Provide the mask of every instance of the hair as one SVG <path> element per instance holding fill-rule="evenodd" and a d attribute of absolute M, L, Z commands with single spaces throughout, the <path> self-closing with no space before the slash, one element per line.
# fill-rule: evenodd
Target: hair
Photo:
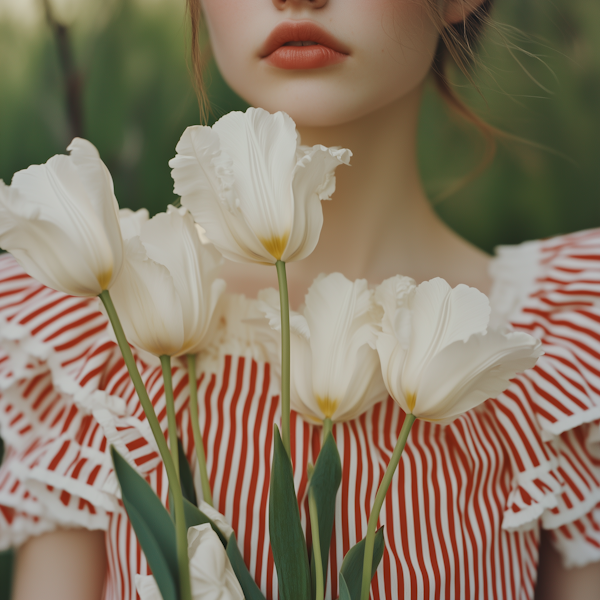
<path fill-rule="evenodd" d="M 453 63 L 476 89 L 478 88 L 473 78 L 473 66 L 477 64 L 476 49 L 484 29 L 493 27 L 491 12 L 494 0 L 485 0 L 474 9 L 469 11 L 463 20 L 449 25 L 444 18 L 444 11 L 438 0 L 427 0 L 427 7 L 430 17 L 438 29 L 440 35 L 432 65 L 433 82 L 438 93 L 450 110 L 475 127 L 483 137 L 485 144 L 485 152 L 478 166 L 454 185 L 450 186 L 438 199 L 443 199 L 464 186 L 483 172 L 492 161 L 495 155 L 497 138 L 502 137 L 510 138 L 514 137 L 489 124 L 477 115 L 459 96 L 448 79 L 448 72 Z"/>
<path fill-rule="evenodd" d="M 504 132 L 487 123 L 468 107 L 457 94 L 448 78 L 448 72 L 453 63 L 461 71 L 472 85 L 477 88 L 473 78 L 473 67 L 477 62 L 475 50 L 485 28 L 491 25 L 491 11 L 494 0 L 485 0 L 474 9 L 466 9 L 467 0 L 461 0 L 465 5 L 465 19 L 453 24 L 448 24 L 444 17 L 444 6 L 440 6 L 439 0 L 425 0 L 427 10 L 440 35 L 432 64 L 432 75 L 434 84 L 440 96 L 451 110 L 467 122 L 476 127 L 484 139 L 486 148 L 483 159 L 476 169 L 472 172 L 456 187 L 460 187 L 478 175 L 487 167 L 494 157 L 497 138 L 507 136 Z M 201 9 L 200 0 L 187 0 L 187 7 L 190 19 L 192 72 L 195 88 L 198 99 L 202 122 L 206 121 L 209 111 L 209 106 L 203 79 L 203 75 L 206 59 L 200 51 L 199 40 L 199 33 L 201 22 Z M 454 188 L 443 195 L 451 193 Z"/>

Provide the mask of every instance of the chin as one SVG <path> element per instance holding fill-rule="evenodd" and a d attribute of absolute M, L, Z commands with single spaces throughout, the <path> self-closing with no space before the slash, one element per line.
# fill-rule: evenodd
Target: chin
<path fill-rule="evenodd" d="M 253 106 L 262 108 L 272 113 L 282 111 L 289 114 L 299 128 L 333 127 L 354 121 L 398 99 L 407 90 L 395 90 L 395 94 L 380 94 L 378 98 L 374 98 L 372 93 L 361 94 L 356 85 L 339 85 L 334 81 L 324 79 L 308 81 L 286 81 L 266 82 L 258 86 L 254 80 L 250 86 L 240 85 L 240 79 L 232 78 L 230 84 L 236 93 Z"/>

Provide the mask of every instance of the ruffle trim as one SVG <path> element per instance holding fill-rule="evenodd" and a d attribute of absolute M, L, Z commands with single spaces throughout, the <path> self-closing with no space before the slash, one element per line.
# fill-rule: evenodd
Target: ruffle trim
<path fill-rule="evenodd" d="M 551 532 L 553 544 L 562 556 L 564 567 L 569 568 L 580 568 L 600 561 L 600 505 L 598 505 L 583 518 L 556 529 Z"/>
<path fill-rule="evenodd" d="M 221 299 L 216 314 L 216 325 L 211 343 L 198 355 L 197 372 L 216 373 L 222 364 L 222 360 L 225 355 L 244 356 L 259 362 L 269 362 L 270 357 L 278 351 L 279 335 L 270 328 L 264 314 L 259 308 L 259 300 L 250 299 L 241 294 L 231 294 L 225 293 Z M 272 365 L 274 375 L 278 376 L 277 365 Z"/>
<path fill-rule="evenodd" d="M 504 405 L 504 412 L 496 410 L 513 462 L 513 481 L 504 516 L 503 528 L 511 531 L 532 529 L 541 520 L 542 527 L 555 531 L 586 519 L 600 499 L 600 348 L 597 341 L 600 337 L 600 230 L 591 230 L 538 242 L 530 242 L 514 247 L 500 247 L 490 269 L 495 282 L 491 298 L 496 325 L 508 322 L 517 330 L 523 330 L 541 339 L 545 351 L 535 368 L 519 376 L 502 396 L 494 402 Z M 582 560 L 593 562 L 594 547 L 581 540 L 562 542 L 566 564 L 581 564 Z M 514 455 L 517 433 L 528 445 L 520 449 L 518 460 Z"/>
<path fill-rule="evenodd" d="M 31 278 L 25 277 L 21 269 L 11 255 L 0 256 L 0 269 L 2 300 L 0 308 L 0 391 L 5 399 L 17 403 L 20 391 L 15 394 L 14 388 L 25 381 L 30 381 L 47 372 L 51 374 L 53 388 L 89 415 L 94 407 L 103 406 L 118 413 L 124 411 L 124 403 L 121 398 L 107 394 L 102 388 L 101 381 L 105 366 L 113 360 L 114 344 L 107 334 L 108 326 L 106 320 L 98 310 L 96 300 L 71 297 L 43 286 Z M 10 289 L 15 277 L 19 283 L 19 288 Z M 10 436 L 10 432 L 2 432 L 3 436 Z"/>
<path fill-rule="evenodd" d="M 555 509 L 558 505 L 558 498 L 561 493 L 564 482 L 560 479 L 556 469 L 556 462 L 550 462 L 535 468 L 517 474 L 513 482 L 513 487 L 508 498 L 502 526 L 506 531 L 526 531 L 535 528 L 538 521 L 547 510 Z"/>
<path fill-rule="evenodd" d="M 108 513 L 102 506 L 110 506 L 112 511 L 119 507 L 115 500 L 108 504 L 106 496 L 102 497 L 93 486 L 71 479 L 67 474 L 59 472 L 49 472 L 45 467 L 30 467 L 31 454 L 25 456 L 12 452 L 5 460 L 0 470 L 0 523 L 0 549 L 21 545 L 31 537 L 59 528 L 81 527 L 104 530 L 108 529 Z"/>
<path fill-rule="evenodd" d="M 106 529 L 110 511 L 120 510 L 120 491 L 107 450 L 111 443 L 141 473 L 148 476 L 160 465 L 160 458 L 150 429 L 142 414 L 111 330 L 95 299 L 74 298 L 45 287 L 26 275 L 10 254 L 0 258 L 0 432 L 12 454 L 0 468 L 0 503 L 6 510 L 27 513 L 33 525 L 23 516 L 11 520 L 18 525 L 3 528 L 0 543 L 9 545 L 50 527 L 50 522 L 64 527 L 77 526 L 92 529 Z M 216 373 L 225 353 L 235 352 L 260 360 L 267 356 L 264 346 L 270 339 L 263 340 L 251 321 L 262 317 L 254 302 L 239 295 L 226 295 L 221 303 L 213 330 L 214 338 L 207 351 L 199 356 L 199 368 L 206 372 Z M 138 358 L 152 398 L 158 399 L 157 412 L 161 412 L 161 387 L 155 362 L 145 355 Z M 179 368 L 179 380 L 186 370 Z M 96 423 L 99 431 L 91 432 Z"/>
<path fill-rule="evenodd" d="M 53 531 L 57 528 L 57 524 L 52 521 L 30 515 L 5 506 L 0 506 L 0 552 L 13 548 L 18 547 L 30 538 Z"/>

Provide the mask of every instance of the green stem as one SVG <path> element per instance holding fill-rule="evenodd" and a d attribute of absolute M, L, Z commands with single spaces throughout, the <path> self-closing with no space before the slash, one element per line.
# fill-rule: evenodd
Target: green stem
<path fill-rule="evenodd" d="M 281 362 L 281 399 L 282 421 L 282 441 L 289 457 L 291 457 L 290 448 L 290 339 L 289 308 L 288 289 L 285 262 L 278 260 L 276 264 L 280 294 L 282 355 Z"/>
<path fill-rule="evenodd" d="M 106 310 L 131 379 L 159 449 L 162 460 L 165 467 L 174 503 L 177 550 L 180 584 L 181 600 L 191 600 L 191 590 L 187 544 L 187 532 L 182 494 L 178 476 L 159 422 L 139 372 L 108 290 L 104 290 L 99 296 Z"/>
<path fill-rule="evenodd" d="M 309 509 L 311 528 L 314 559 L 315 577 L 316 575 L 316 591 L 315 600 L 324 600 L 324 579 L 321 552 L 317 507 L 313 489 L 309 486 Z"/>
<path fill-rule="evenodd" d="M 385 498 L 409 435 L 412 426 L 416 418 L 413 414 L 407 414 L 389 464 L 377 492 L 375 501 L 369 518 L 365 543 L 361 593 L 360 600 L 368 600 L 370 587 L 375 535 L 379 514 Z"/>
<path fill-rule="evenodd" d="M 327 418 L 324 419 L 323 423 L 322 440 L 322 444 L 324 444 L 325 440 L 326 440 L 328 435 L 332 430 L 333 424 L 331 419 L 327 417 Z"/>
<path fill-rule="evenodd" d="M 195 366 L 196 358 L 194 355 L 187 355 L 187 364 L 189 384 L 190 402 L 190 412 L 192 424 L 192 429 L 197 459 L 199 467 L 203 497 L 204 501 L 213 507 L 212 493 L 208 476 L 204 446 L 199 424 L 198 400 L 197 393 L 197 382 Z"/>
<path fill-rule="evenodd" d="M 172 381 L 171 360 L 170 356 L 162 355 L 160 359 L 162 369 L 168 424 L 168 428 L 169 442 L 172 459 L 174 464 L 178 479 L 179 480 L 180 475 L 179 460 L 178 438 Z"/>

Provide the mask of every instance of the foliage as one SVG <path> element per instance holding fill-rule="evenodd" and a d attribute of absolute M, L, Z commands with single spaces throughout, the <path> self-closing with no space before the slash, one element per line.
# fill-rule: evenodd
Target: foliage
<path fill-rule="evenodd" d="M 600 140 L 596 134 L 600 96 L 600 35 L 600 5 L 586 0 L 560 0 L 552 4 L 542 0 L 504 0 L 497 4 L 496 20 L 525 33 L 501 29 L 520 49 L 512 52 L 523 68 L 513 59 L 499 33 L 490 34 L 480 53 L 484 68 L 477 69 L 477 81 L 485 100 L 459 76 L 454 77 L 463 95 L 489 122 L 549 150 L 511 141 L 501 142 L 495 161 L 485 174 L 442 201 L 436 202 L 441 193 L 477 165 L 483 145 L 475 132 L 449 117 L 446 108 L 430 88 L 426 92 L 420 130 L 420 160 L 426 186 L 439 212 L 457 231 L 488 251 L 499 243 L 512 243 L 600 225 L 600 206 L 595 197 L 598 186 L 596 163 L 600 157 Z M 85 135 L 96 145 L 114 177 L 117 196 L 121 204 L 133 208 L 147 206 L 153 214 L 175 199 L 167 161 L 174 156 L 175 144 L 186 126 L 198 123 L 198 111 L 187 64 L 186 28 L 183 0 L 116 0 L 86 4 L 71 17 L 57 15 L 70 25 L 76 62 L 82 74 Z M 0 177 L 8 182 L 15 171 L 45 160 L 54 153 L 64 152 L 70 138 L 58 59 L 53 37 L 41 15 L 31 25 L 16 25 L 9 13 L 0 14 Z M 213 120 L 232 109 L 245 109 L 245 104 L 230 91 L 211 63 L 208 75 Z M 540 61 L 526 53 L 541 55 Z"/>
<path fill-rule="evenodd" d="M 541 61 L 516 50 L 515 55 L 525 68 L 519 66 L 497 34 L 491 34 L 481 53 L 484 69 L 478 69 L 477 80 L 485 100 L 466 84 L 461 94 L 490 122 L 550 150 L 513 142 L 502 142 L 495 163 L 478 179 L 435 206 L 444 218 L 471 241 L 488 250 L 498 243 L 509 243 L 600 225 L 600 205 L 594 200 L 598 183 L 595 165 L 600 155 L 600 140 L 594 134 L 600 90 L 600 44 L 596 32 L 600 19 L 600 5 L 580 0 L 558 2 L 506 0 L 498 5 L 497 20 L 526 32 L 527 40 L 513 31 L 506 34 L 527 52 L 543 55 Z M 152 3 L 118 0 L 87 12 L 94 13 L 87 19 L 80 13 L 72 26 L 76 60 L 83 74 L 85 134 L 96 144 L 113 175 L 120 204 L 134 208 L 148 206 L 153 214 L 174 199 L 167 161 L 173 156 L 176 142 L 185 127 L 198 122 L 198 111 L 187 68 L 183 1 L 167 0 Z M 55 44 L 43 21 L 24 31 L 5 18 L 0 24 L 0 175 L 7 183 L 15 171 L 65 150 L 69 136 Z M 431 90 L 426 92 L 420 132 L 420 159 L 428 191 L 433 198 L 475 167 L 482 147 L 476 135 L 449 119 L 445 107 Z M 213 120 L 231 109 L 244 108 L 245 104 L 230 91 L 211 64 L 208 77 Z"/>

